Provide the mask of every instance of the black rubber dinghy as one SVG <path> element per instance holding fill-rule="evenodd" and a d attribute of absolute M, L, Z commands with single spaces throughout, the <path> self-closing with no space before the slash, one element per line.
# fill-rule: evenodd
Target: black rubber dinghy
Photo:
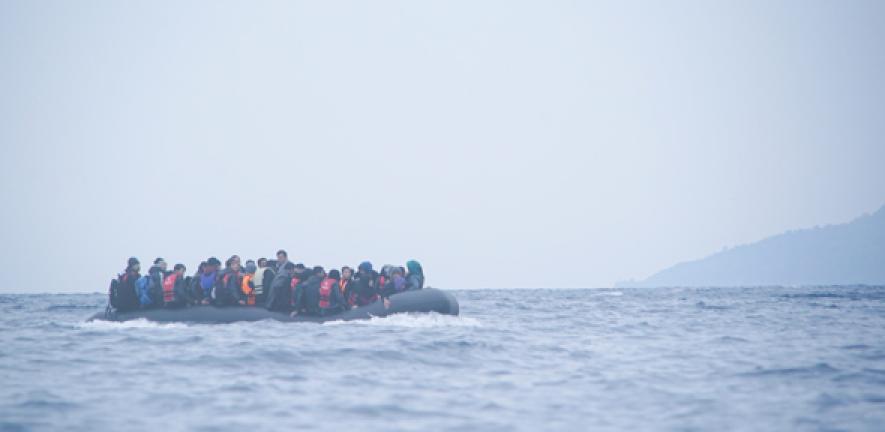
<path fill-rule="evenodd" d="M 404 292 L 390 296 L 390 305 L 386 308 L 381 300 L 371 304 L 346 311 L 338 314 L 321 317 L 300 315 L 292 317 L 285 313 L 268 311 L 262 307 L 231 307 L 197 306 L 179 309 L 154 309 L 125 312 L 117 312 L 113 310 L 98 313 L 88 320 L 125 321 L 140 319 L 156 322 L 219 323 L 228 323 L 244 321 L 274 320 L 288 322 L 315 322 L 359 320 L 386 316 L 399 313 L 424 313 L 433 312 L 449 315 L 459 315 L 459 304 L 451 294 L 437 289 L 428 288 L 421 290 Z"/>

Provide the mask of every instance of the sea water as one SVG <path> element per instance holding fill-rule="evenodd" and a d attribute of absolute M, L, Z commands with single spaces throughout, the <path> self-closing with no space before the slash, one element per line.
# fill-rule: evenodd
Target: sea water
<path fill-rule="evenodd" d="M 219 325 L 83 322 L 106 305 L 102 294 L 0 295 L 0 431 L 87 431 L 154 430 L 171 431 L 380 430 L 528 430 L 885 430 L 885 287 L 823 287 L 811 288 L 512 290 L 452 291 L 461 303 L 461 316 L 402 315 L 359 322 L 317 324 L 260 322 Z"/>

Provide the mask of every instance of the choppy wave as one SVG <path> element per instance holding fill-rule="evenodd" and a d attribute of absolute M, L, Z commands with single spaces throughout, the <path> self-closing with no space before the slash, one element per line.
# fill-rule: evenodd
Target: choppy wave
<path fill-rule="evenodd" d="M 105 307 L 102 295 L 0 295 L 0 431 L 139 431 L 340 430 L 566 430 L 881 430 L 885 417 L 885 287 L 818 287 L 794 288 L 455 291 L 463 315 L 403 314 L 363 321 L 317 324 L 264 321 L 228 325 L 84 322 L 87 317 Z"/>

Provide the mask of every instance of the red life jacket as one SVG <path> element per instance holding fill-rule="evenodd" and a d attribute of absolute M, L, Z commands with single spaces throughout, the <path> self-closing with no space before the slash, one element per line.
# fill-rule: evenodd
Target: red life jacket
<path fill-rule="evenodd" d="M 163 299 L 164 303 L 170 303 L 174 301 L 174 287 L 178 277 L 178 273 L 174 273 L 168 276 L 167 276 L 163 283 Z"/>
<path fill-rule="evenodd" d="M 319 302 L 318 304 L 320 308 L 325 309 L 331 307 L 331 300 L 332 292 L 335 287 L 337 283 L 337 280 L 330 278 L 325 278 L 321 283 L 319 290 Z"/>

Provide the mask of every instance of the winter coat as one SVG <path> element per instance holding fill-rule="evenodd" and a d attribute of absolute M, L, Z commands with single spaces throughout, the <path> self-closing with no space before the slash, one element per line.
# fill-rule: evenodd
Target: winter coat
<path fill-rule="evenodd" d="M 318 304 L 319 300 L 319 289 L 324 277 L 324 276 L 318 274 L 310 276 L 305 282 L 299 284 L 299 287 L 301 300 L 299 309 L 304 311 L 310 315 L 319 315 L 319 308 Z"/>
<path fill-rule="evenodd" d="M 245 299 L 241 291 L 242 279 L 242 275 L 238 272 L 228 268 L 222 271 L 219 277 L 216 281 L 215 288 L 215 304 L 221 306 L 234 306 L 239 305 L 239 301 Z"/>
<path fill-rule="evenodd" d="M 275 276 L 270 286 L 265 305 L 266 308 L 271 311 L 286 312 L 290 311 L 291 291 L 290 286 L 292 279 L 288 271 L 283 270 Z"/>
<path fill-rule="evenodd" d="M 378 279 L 379 275 L 376 271 L 372 270 L 364 274 L 359 272 L 355 274 L 351 283 L 352 287 L 350 302 L 355 305 L 360 306 L 368 305 L 374 302 L 378 299 L 379 295 Z"/>
<path fill-rule="evenodd" d="M 109 298 L 111 306 L 118 311 L 122 312 L 126 311 L 137 310 L 140 306 L 138 295 L 135 283 L 140 277 L 139 272 L 128 271 L 119 275 L 116 279 L 112 281 L 109 293 Z"/>

